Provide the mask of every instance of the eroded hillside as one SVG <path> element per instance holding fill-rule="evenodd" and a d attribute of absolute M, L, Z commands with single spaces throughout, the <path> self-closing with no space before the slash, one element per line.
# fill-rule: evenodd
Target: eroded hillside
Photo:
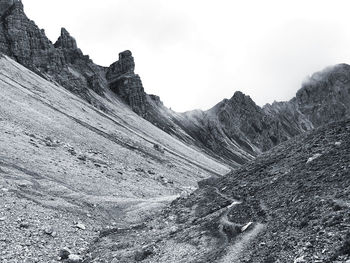
<path fill-rule="evenodd" d="M 160 130 L 137 115 L 115 97 L 112 104 L 106 99 L 99 98 L 108 110 L 108 114 L 96 108 L 58 85 L 51 83 L 3 55 L 0 59 L 0 128 L 1 132 L 0 177 L 0 193 L 1 197 L 0 212 L 0 245 L 2 253 L 0 257 L 2 262 L 35 262 L 35 258 L 42 262 L 51 262 L 57 259 L 59 250 L 66 246 L 80 253 L 102 228 L 114 224 L 122 225 L 126 222 L 132 221 L 157 210 L 182 193 L 191 192 L 196 186 L 197 180 L 211 176 L 224 174 L 230 170 L 204 154 L 189 147 Z M 76 227 L 77 222 L 83 223 L 86 229 L 80 229 Z"/>
<path fill-rule="evenodd" d="M 348 262 L 350 255 L 349 245 L 350 241 L 350 216 L 349 212 L 350 180 L 349 174 L 350 148 L 350 120 L 333 123 L 293 139 L 276 147 L 229 174 L 215 181 L 209 180 L 200 183 L 201 188 L 188 197 L 177 199 L 164 211 L 162 216 L 145 222 L 137 226 L 124 229 L 117 229 L 112 233 L 103 237 L 89 249 L 92 262 L 98 262 L 103 258 L 115 262 L 131 262 L 143 260 L 143 262 L 265 262 Z M 119 248 L 114 251 L 114 246 Z"/>

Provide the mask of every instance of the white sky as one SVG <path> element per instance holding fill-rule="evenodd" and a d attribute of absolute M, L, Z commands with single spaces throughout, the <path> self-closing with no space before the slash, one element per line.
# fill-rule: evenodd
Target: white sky
<path fill-rule="evenodd" d="M 331 1 L 319 0 L 263 0 L 250 1 L 246 0 L 119 0 L 22 0 L 27 14 L 40 28 L 44 28 L 49 38 L 55 43 L 61 27 L 65 27 L 76 39 L 80 48 L 98 64 L 107 66 L 118 59 L 118 53 L 127 49 L 132 50 L 136 64 L 136 72 L 140 75 L 147 93 L 159 95 L 166 106 L 178 111 L 191 110 L 197 108 L 208 109 L 224 98 L 230 98 L 235 91 L 239 90 L 249 95 L 260 105 L 277 100 L 287 100 L 293 97 L 306 76 L 329 65 L 340 63 L 350 63 L 350 1 L 335 0 Z"/>

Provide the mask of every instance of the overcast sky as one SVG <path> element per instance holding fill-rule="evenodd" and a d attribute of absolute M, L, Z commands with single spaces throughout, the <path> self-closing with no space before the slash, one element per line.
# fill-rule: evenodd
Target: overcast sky
<path fill-rule="evenodd" d="M 293 97 L 306 76 L 329 65 L 345 62 L 350 64 L 350 2 L 338 0 L 329 1 L 317 0 L 263 0 L 250 1 L 218 0 L 61 0 L 23 0 L 27 15 L 46 31 L 47 35 L 54 43 L 57 38 L 61 27 L 65 27 L 76 39 L 79 47 L 98 64 L 107 66 L 118 59 L 118 53 L 127 49 L 132 50 L 136 64 L 136 72 L 140 75 L 147 93 L 159 95 L 166 106 L 178 111 L 192 110 L 196 108 L 208 109 L 224 98 L 230 98 L 235 91 L 239 90 L 249 95 L 260 105 L 278 100 L 287 100 Z"/>

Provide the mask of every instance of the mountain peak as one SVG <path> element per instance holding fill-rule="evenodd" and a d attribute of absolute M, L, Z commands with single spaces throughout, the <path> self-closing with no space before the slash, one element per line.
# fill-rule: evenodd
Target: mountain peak
<path fill-rule="evenodd" d="M 128 73 L 129 74 L 134 74 L 135 64 L 134 59 L 130 50 L 126 50 L 120 53 L 119 54 L 119 60 L 110 65 L 109 69 L 108 70 L 107 75 L 109 79 L 115 78 Z"/>
<path fill-rule="evenodd" d="M 57 48 L 74 49 L 78 49 L 76 41 L 64 27 L 62 27 L 61 30 L 61 34 L 60 36 L 54 45 Z"/>

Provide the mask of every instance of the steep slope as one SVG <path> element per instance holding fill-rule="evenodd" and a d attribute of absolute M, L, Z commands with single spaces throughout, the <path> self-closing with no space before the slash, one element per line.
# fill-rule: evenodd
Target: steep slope
<path fill-rule="evenodd" d="M 135 228 L 122 229 L 106 236 L 101 236 L 99 242 L 91 245 L 89 257 L 93 260 L 116 258 L 120 262 L 131 262 L 143 260 L 143 262 L 295 262 L 347 262 L 350 258 L 350 215 L 349 211 L 350 183 L 349 171 L 350 151 L 350 120 L 332 123 L 289 140 L 220 179 L 201 182 L 201 188 L 188 197 L 177 199 L 160 217 L 148 221 Z M 120 250 L 109 250 L 110 244 L 115 244 Z"/>
<path fill-rule="evenodd" d="M 100 110 L 58 85 L 47 81 L 5 56 L 0 56 L 0 63 L 0 145 L 2 150 L 0 154 L 0 241 L 0 262 L 52 262 L 57 258 L 59 250 L 66 246 L 79 253 L 98 235 L 98 231 L 103 227 L 114 224 L 122 225 L 155 212 L 181 193 L 185 194 L 192 191 L 196 186 L 196 181 L 206 177 L 224 175 L 229 169 L 202 153 L 191 148 L 162 131 L 137 115 L 111 94 L 106 93 L 106 99 L 99 98 L 109 113 Z M 84 227 L 76 227 L 76 222 L 84 223 Z"/>

